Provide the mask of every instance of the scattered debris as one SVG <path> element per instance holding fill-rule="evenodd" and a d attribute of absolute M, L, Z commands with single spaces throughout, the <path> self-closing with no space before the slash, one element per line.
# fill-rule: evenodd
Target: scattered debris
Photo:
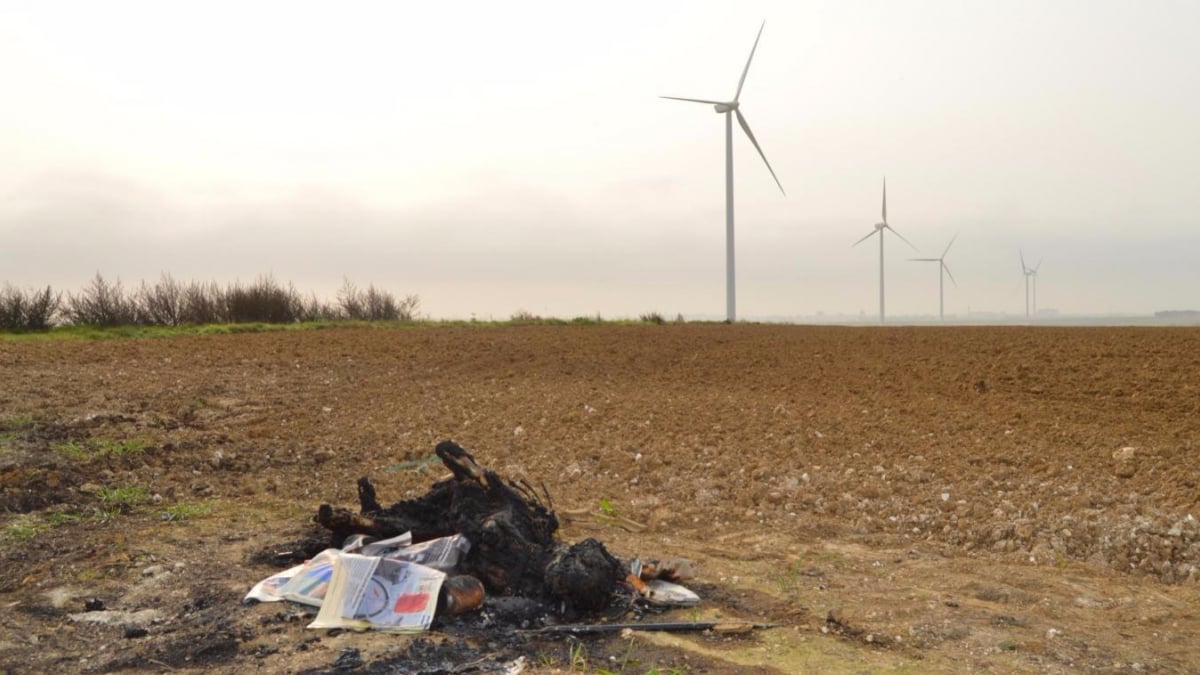
<path fill-rule="evenodd" d="M 638 632 L 681 632 L 710 631 L 722 633 L 741 633 L 750 631 L 777 627 L 782 624 L 742 622 L 737 621 L 725 622 L 689 621 L 685 622 L 666 622 L 575 624 L 553 625 L 527 631 L 532 634 L 588 634 L 620 632 L 627 630 Z"/>
<path fill-rule="evenodd" d="M 683 586 L 659 579 L 646 582 L 647 592 L 645 596 L 649 603 L 660 606 L 692 606 L 700 603 L 700 598 L 697 594 Z"/>
<path fill-rule="evenodd" d="M 589 538 L 557 553 L 544 569 L 544 578 L 547 589 L 571 609 L 590 611 L 602 610 L 611 604 L 614 595 L 621 587 L 627 575 L 621 562 L 610 554 L 599 541 Z"/>
<path fill-rule="evenodd" d="M 359 648 L 347 647 L 342 650 L 334 661 L 333 666 L 334 670 L 341 671 L 347 671 L 356 669 L 364 665 Z"/>
<path fill-rule="evenodd" d="M 116 610 L 94 610 L 67 615 L 70 620 L 79 623 L 97 623 L 102 624 L 135 627 L 144 627 L 164 619 L 165 615 L 161 610 L 149 608 L 133 612 Z"/>
<path fill-rule="evenodd" d="M 481 625 L 562 632 L 602 632 L 640 626 L 645 630 L 741 630 L 740 624 L 705 622 L 681 624 L 596 623 L 591 631 L 580 628 L 589 624 L 557 624 L 587 617 L 614 618 L 651 607 L 694 606 L 701 598 L 677 582 L 692 576 L 691 563 L 683 559 L 622 562 L 593 537 L 568 546 L 556 540 L 559 523 L 544 485 L 539 494 L 528 482 L 507 480 L 480 466 L 469 452 L 450 440 L 437 444 L 435 453 L 453 476 L 434 484 L 425 496 L 382 506 L 368 477 L 358 479 L 359 511 L 321 504 L 313 520 L 331 532 L 333 546 L 296 565 L 259 582 L 245 597 L 246 602 L 292 601 L 320 608 L 311 628 L 422 632 L 439 616 L 444 620 L 479 611 Z M 288 560 L 287 556 L 273 552 L 272 559 Z M 766 626 L 747 623 L 745 630 Z"/>
<path fill-rule="evenodd" d="M 378 502 L 374 488 L 365 476 L 358 481 L 360 508 L 358 513 L 324 504 L 318 510 L 315 521 L 332 532 L 336 540 L 360 533 L 379 538 L 387 538 L 410 532 L 414 542 L 461 534 L 471 543 L 472 549 L 460 564 L 459 571 L 480 578 L 489 593 L 527 595 L 539 595 L 544 589 L 544 570 L 556 553 L 557 545 L 554 535 L 558 528 L 558 520 L 528 484 L 506 483 L 493 472 L 481 469 L 469 453 L 450 440 L 436 446 L 436 453 L 455 476 L 437 483 L 424 497 L 394 503 L 385 509 Z"/>

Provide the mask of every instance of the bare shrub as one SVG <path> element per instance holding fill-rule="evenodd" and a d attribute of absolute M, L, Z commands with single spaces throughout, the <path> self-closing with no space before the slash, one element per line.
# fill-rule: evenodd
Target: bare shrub
<path fill-rule="evenodd" d="M 659 312 L 655 311 L 653 312 L 645 313 L 640 315 L 639 320 L 644 323 L 653 323 L 659 325 L 666 323 L 664 317 Z"/>
<path fill-rule="evenodd" d="M 283 287 L 269 275 L 260 277 L 255 283 L 245 288 L 235 284 L 230 286 L 225 295 L 228 321 L 232 323 L 249 323 L 256 322 L 280 324 L 297 322 L 302 317 L 303 301 L 293 286 Z"/>
<path fill-rule="evenodd" d="M 0 330 L 15 332 L 48 330 L 52 326 L 54 318 L 61 305 L 61 293 L 56 293 L 48 285 L 43 291 L 23 291 L 6 284 L 0 294 Z"/>
<path fill-rule="evenodd" d="M 154 325 L 167 326 L 176 326 L 183 323 L 184 293 L 186 288 L 170 276 L 164 273 L 158 282 L 152 286 L 143 281 L 137 294 L 137 301 L 139 305 L 140 313 L 146 323 Z"/>
<path fill-rule="evenodd" d="M 24 308 L 25 300 L 24 293 L 6 284 L 0 294 L 0 330 L 16 332 L 22 329 L 24 321 Z"/>
<path fill-rule="evenodd" d="M 420 306 L 420 297 L 416 294 L 409 294 L 404 297 L 403 300 L 399 301 L 397 319 L 401 321 L 412 321 L 417 319 Z"/>
<path fill-rule="evenodd" d="M 227 304 L 224 291 L 215 281 L 204 284 L 192 281 L 182 291 L 179 319 L 181 324 L 194 324 L 198 325 L 220 323 L 228 321 Z"/>
<path fill-rule="evenodd" d="M 391 292 L 379 289 L 372 284 L 364 293 L 346 278 L 342 287 L 338 294 L 338 303 L 342 316 L 351 320 L 372 321 L 410 321 L 414 319 L 419 303 L 418 295 L 410 295 L 399 301 Z"/>
<path fill-rule="evenodd" d="M 400 319 L 400 307 L 392 293 L 377 289 L 371 284 L 366 292 L 365 299 L 368 320 L 388 320 L 392 321 Z M 406 318 L 411 320 L 411 315 Z"/>
<path fill-rule="evenodd" d="M 342 317 L 354 320 L 362 320 L 365 312 L 363 294 L 348 278 L 344 278 L 342 287 L 338 293 L 338 304 Z"/>
<path fill-rule="evenodd" d="M 25 309 L 24 321 L 26 330 L 39 331 L 45 331 L 52 327 L 55 317 L 61 308 L 61 293 L 53 291 L 49 285 L 41 291 L 33 291 L 28 294 Z"/>
<path fill-rule="evenodd" d="M 64 313 L 68 321 L 73 324 L 107 327 L 134 325 L 139 323 L 138 305 L 136 301 L 126 293 L 119 279 L 115 282 L 109 283 L 98 272 L 91 284 L 77 295 L 69 294 Z"/>
<path fill-rule="evenodd" d="M 332 321 L 341 318 L 341 314 L 337 306 L 333 305 L 318 298 L 315 293 L 302 303 L 299 321 L 307 322 L 312 321 Z"/>
<path fill-rule="evenodd" d="M 411 321 L 415 319 L 419 306 L 419 297 L 413 293 L 399 300 L 390 292 L 376 289 L 373 285 L 368 288 L 366 295 L 366 303 L 370 320 L 405 321 Z"/>
<path fill-rule="evenodd" d="M 337 302 L 329 303 L 313 294 L 305 300 L 291 284 L 284 286 L 267 274 L 246 287 L 236 283 L 223 287 L 214 282 L 184 284 L 165 272 L 153 285 L 142 280 L 136 292 L 126 292 L 119 279 L 111 283 L 98 273 L 88 286 L 77 294 L 69 294 L 66 301 L 49 287 L 42 291 L 22 291 L 6 284 L 0 292 L 0 331 L 48 330 L 56 320 L 70 324 L 109 327 L 136 325 L 178 326 L 229 323 L 287 323 L 349 319 L 368 321 L 412 321 L 419 306 L 419 296 L 409 295 L 399 299 L 390 292 L 369 286 L 364 292 L 346 280 Z"/>

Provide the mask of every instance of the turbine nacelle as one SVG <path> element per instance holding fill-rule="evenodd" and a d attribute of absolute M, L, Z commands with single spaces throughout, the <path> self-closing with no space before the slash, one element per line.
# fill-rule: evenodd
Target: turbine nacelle
<path fill-rule="evenodd" d="M 732 102 L 724 103 L 718 103 L 713 106 L 715 111 L 720 114 L 727 113 L 737 109 L 740 104 L 736 101 Z"/>
<path fill-rule="evenodd" d="M 880 231 L 888 227 L 889 226 L 885 223 L 882 222 L 874 224 L 874 228 L 876 231 Z"/>

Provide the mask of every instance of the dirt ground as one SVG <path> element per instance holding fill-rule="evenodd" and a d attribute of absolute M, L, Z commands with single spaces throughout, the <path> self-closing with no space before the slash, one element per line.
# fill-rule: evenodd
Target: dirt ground
<path fill-rule="evenodd" d="M 687 324 L 346 329 L 102 341 L 0 340 L 0 672 L 473 672 L 523 657 L 527 672 L 1200 672 L 1200 491 L 1200 328 L 866 328 Z M 310 615 L 294 604 L 240 604 L 250 585 L 275 571 L 313 528 L 308 521 L 321 502 L 356 507 L 355 479 L 369 475 L 384 502 L 423 494 L 445 471 L 427 460 L 442 439 L 454 439 L 499 474 L 545 484 L 563 521 L 563 541 L 597 537 L 619 556 L 686 557 L 695 562 L 701 606 L 664 613 L 658 620 L 750 620 L 781 625 L 749 634 L 661 633 L 549 639 L 498 630 L 494 637 L 443 626 L 419 638 L 304 629 Z"/>

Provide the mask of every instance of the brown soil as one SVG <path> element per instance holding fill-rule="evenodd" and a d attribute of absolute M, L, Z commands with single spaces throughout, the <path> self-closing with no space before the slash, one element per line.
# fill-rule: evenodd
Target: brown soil
<path fill-rule="evenodd" d="M 621 556 L 688 557 L 696 563 L 700 608 L 668 612 L 658 620 L 748 619 L 784 624 L 748 635 L 643 633 L 584 639 L 574 669 L 620 671 L 757 672 L 1183 672 L 1200 670 L 1200 524 L 1196 520 L 1200 467 L 1200 329 L 876 328 L 669 325 L 360 329 L 103 341 L 0 340 L 0 671 L 301 672 L 353 665 L 377 672 L 447 672 L 470 655 L 478 667 L 523 655 L 531 671 L 570 671 L 573 640 L 455 634 L 453 625 L 415 638 L 304 630 L 308 617 L 297 605 L 240 605 L 246 591 L 315 531 L 308 522 L 320 502 L 355 507 L 357 478 L 368 475 L 386 500 L 417 497 L 446 472 L 429 458 L 437 441 L 452 437 L 497 473 L 545 484 L 563 521 L 565 542 L 595 537 Z"/>

